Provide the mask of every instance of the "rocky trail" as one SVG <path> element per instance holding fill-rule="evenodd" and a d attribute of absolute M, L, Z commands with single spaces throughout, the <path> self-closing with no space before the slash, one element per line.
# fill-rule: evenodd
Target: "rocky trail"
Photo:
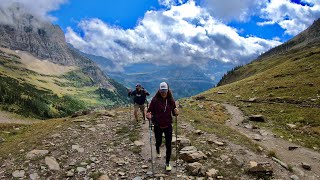
<path fill-rule="evenodd" d="M 173 135 L 171 164 L 173 168 L 171 172 L 166 172 L 164 168 L 165 158 L 165 146 L 160 147 L 162 158 L 156 158 L 154 143 L 154 137 L 152 137 L 154 175 L 152 177 L 150 139 L 150 134 L 148 122 L 144 124 L 134 122 L 128 108 L 116 109 L 97 112 L 88 115 L 65 119 L 72 122 L 61 130 L 54 131 L 50 135 L 43 137 L 38 147 L 31 149 L 21 149 L 17 146 L 20 152 L 20 156 L 14 156 L 9 153 L 5 158 L 0 159 L 0 179 L 102 179 L 169 179 L 185 179 L 255 179 L 259 178 L 266 179 L 313 179 L 319 178 L 318 174 L 319 159 L 304 160 L 305 164 L 310 162 L 311 170 L 300 169 L 298 164 L 299 171 L 295 169 L 292 173 L 262 153 L 254 152 L 246 147 L 233 143 L 223 138 L 220 138 L 213 134 L 195 129 L 189 119 L 178 116 L 178 139 Z M 236 125 L 242 120 L 243 116 L 239 110 L 233 106 L 225 105 L 232 118 L 229 125 L 240 131 Z M 178 161 L 178 167 L 175 166 L 176 140 L 179 146 Z M 261 140 L 262 146 L 266 148 L 265 140 Z M 279 158 L 288 164 L 285 160 L 279 152 Z M 291 152 L 300 152 L 303 148 L 299 148 Z M 318 157 L 316 153 L 309 157 Z M 62 125 L 57 125 L 58 130 Z"/>
<path fill-rule="evenodd" d="M 224 104 L 228 112 L 232 117 L 228 122 L 227 120 L 227 125 L 238 131 L 242 133 L 248 137 L 254 140 L 267 151 L 271 151 L 275 153 L 278 158 L 274 160 L 279 162 L 285 168 L 291 170 L 295 174 L 302 179 L 320 179 L 320 154 L 310 149 L 304 148 L 278 137 L 271 132 L 267 130 L 254 127 L 248 123 L 244 123 L 243 121 L 245 118 L 242 112 L 236 107 L 228 104 Z"/>

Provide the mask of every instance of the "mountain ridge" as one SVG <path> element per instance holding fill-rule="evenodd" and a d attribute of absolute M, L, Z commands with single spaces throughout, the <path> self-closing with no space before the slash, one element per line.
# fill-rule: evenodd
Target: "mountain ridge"
<path fill-rule="evenodd" d="M 305 30 L 294 37 L 290 40 L 274 48 L 273 48 L 261 55 L 256 59 L 246 65 L 236 67 L 226 73 L 220 80 L 217 85 L 218 86 L 229 84 L 254 75 L 262 72 L 272 68 L 284 62 L 280 60 L 278 60 L 268 64 L 268 62 L 262 62 L 272 58 L 276 56 L 280 56 L 289 52 L 289 51 L 294 52 L 312 47 L 318 46 L 320 39 L 320 19 L 318 19 L 309 27 Z M 253 64 L 259 62 L 264 65 L 259 67 Z"/>

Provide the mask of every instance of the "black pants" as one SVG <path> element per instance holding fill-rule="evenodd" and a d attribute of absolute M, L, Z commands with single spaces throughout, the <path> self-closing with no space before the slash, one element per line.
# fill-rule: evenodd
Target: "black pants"
<path fill-rule="evenodd" d="M 166 156 L 166 164 L 168 164 L 170 160 L 171 155 L 171 151 L 172 133 L 172 125 L 171 125 L 166 128 L 161 128 L 158 126 L 154 126 L 154 130 L 156 142 L 156 149 L 157 153 L 160 153 L 160 147 L 162 143 L 162 136 L 163 132 L 165 134 Z"/>

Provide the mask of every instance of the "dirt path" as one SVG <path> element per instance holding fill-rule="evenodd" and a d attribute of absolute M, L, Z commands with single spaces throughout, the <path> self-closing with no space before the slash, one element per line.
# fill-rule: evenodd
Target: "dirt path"
<path fill-rule="evenodd" d="M 155 177 L 161 176 L 162 177 L 166 177 L 166 179 L 170 179 L 170 178 L 174 179 L 176 176 L 176 174 L 175 161 L 171 161 L 170 163 L 172 167 L 172 171 L 170 172 L 166 172 L 165 169 L 165 153 L 166 149 L 164 145 L 163 144 L 160 148 L 161 158 L 157 158 L 156 155 L 155 142 L 154 133 L 152 129 L 152 153 L 153 161 L 154 173 Z M 148 165 L 149 169 L 148 170 L 152 173 L 151 156 L 150 135 L 150 131 L 148 121 L 147 123 L 142 125 L 141 129 L 142 129 L 141 137 L 142 135 L 141 141 L 145 144 L 142 148 L 141 155 L 144 160 L 144 163 Z M 174 151 L 172 151 L 172 156 L 174 156 Z M 171 147 L 174 148 L 174 145 Z"/>
<path fill-rule="evenodd" d="M 294 173 L 302 179 L 320 179 L 320 154 L 307 148 L 301 147 L 291 151 L 287 150 L 289 146 L 298 146 L 292 143 L 287 141 L 280 138 L 275 137 L 272 132 L 262 129 L 258 130 L 248 129 L 240 125 L 244 119 L 244 114 L 236 107 L 228 104 L 224 104 L 228 112 L 232 118 L 227 123 L 227 125 L 236 130 L 242 133 L 248 137 L 253 138 L 258 135 L 262 137 L 262 141 L 256 141 L 259 145 L 263 147 L 268 151 L 275 151 L 277 156 L 280 160 L 288 165 L 292 166 Z M 312 169 L 310 170 L 303 170 L 301 163 L 306 163 L 310 165 Z"/>

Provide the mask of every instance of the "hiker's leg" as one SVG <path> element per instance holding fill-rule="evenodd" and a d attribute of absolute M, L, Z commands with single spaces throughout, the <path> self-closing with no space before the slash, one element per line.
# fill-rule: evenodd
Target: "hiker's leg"
<path fill-rule="evenodd" d="M 172 134 L 172 125 L 170 125 L 170 126 L 164 129 L 165 136 L 166 146 L 166 164 L 168 164 L 170 160 L 171 154 L 171 150 Z"/>
<path fill-rule="evenodd" d="M 160 147 L 162 143 L 162 132 L 159 126 L 155 125 L 154 128 L 155 137 L 156 141 L 156 149 L 157 153 L 160 153 Z"/>
<path fill-rule="evenodd" d="M 146 119 L 145 116 L 145 105 L 144 104 L 140 106 L 140 110 L 143 116 L 143 121 L 147 120 Z"/>
<path fill-rule="evenodd" d="M 139 105 L 138 104 L 134 104 L 134 116 L 136 121 L 138 121 L 138 115 Z"/>

